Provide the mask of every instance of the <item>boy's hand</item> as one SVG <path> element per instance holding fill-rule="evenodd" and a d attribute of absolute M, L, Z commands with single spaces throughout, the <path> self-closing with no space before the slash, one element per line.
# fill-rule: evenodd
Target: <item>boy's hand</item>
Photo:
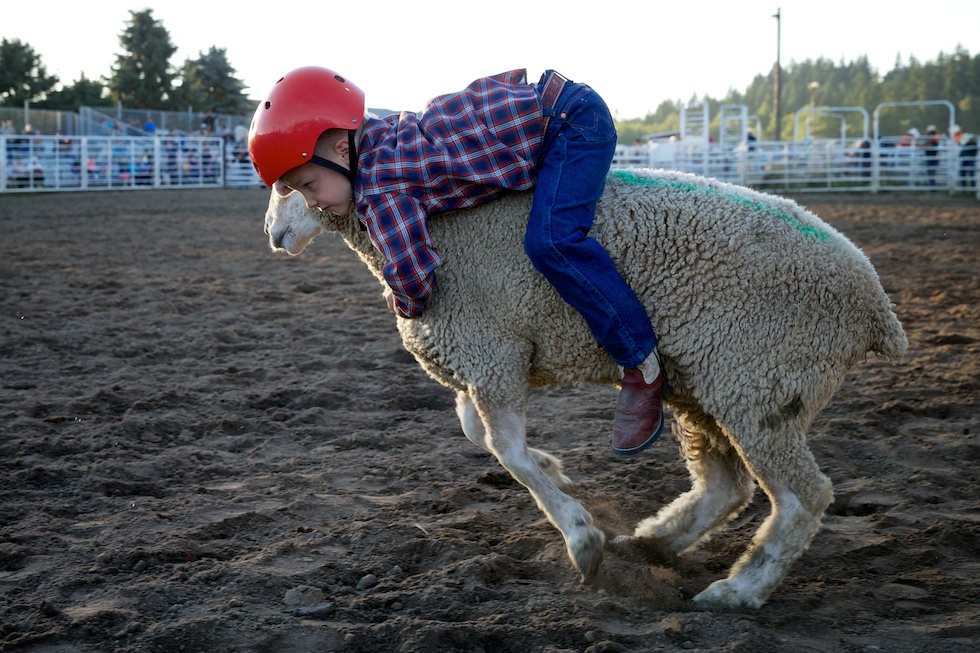
<path fill-rule="evenodd" d="M 389 310 L 397 315 L 398 313 L 393 294 L 391 290 L 386 285 L 383 295 Z"/>

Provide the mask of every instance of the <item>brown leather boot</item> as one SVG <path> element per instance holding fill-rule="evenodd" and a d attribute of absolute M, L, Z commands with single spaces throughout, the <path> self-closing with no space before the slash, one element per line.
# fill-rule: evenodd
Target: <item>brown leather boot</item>
<path fill-rule="evenodd" d="M 664 373 L 662 369 L 652 383 L 646 383 L 639 368 L 626 368 L 624 372 L 621 389 L 616 408 L 611 443 L 612 451 L 619 455 L 630 455 L 642 452 L 660 436 L 664 424 L 662 403 L 667 385 Z"/>

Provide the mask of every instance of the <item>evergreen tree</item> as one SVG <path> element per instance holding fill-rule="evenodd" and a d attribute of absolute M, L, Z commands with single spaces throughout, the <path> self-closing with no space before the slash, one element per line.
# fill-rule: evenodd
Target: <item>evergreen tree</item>
<path fill-rule="evenodd" d="M 58 77 L 48 74 L 39 56 L 31 46 L 16 39 L 9 40 L 5 38 L 0 41 L 0 105 L 11 106 L 22 106 L 24 102 L 43 98 L 58 82 Z"/>
<path fill-rule="evenodd" d="M 97 107 L 102 106 L 111 106 L 112 102 L 107 96 L 106 86 L 100 81 L 87 79 L 84 72 L 75 83 L 53 92 L 49 93 L 43 101 L 39 101 L 36 105 L 40 108 L 77 112 L 83 106 Z"/>
<path fill-rule="evenodd" d="M 212 46 L 207 53 L 201 53 L 197 59 L 185 61 L 182 71 L 180 86 L 174 89 L 174 103 L 179 108 L 192 107 L 201 111 L 231 114 L 246 113 L 252 105 L 244 93 L 244 84 L 235 76 L 236 71 L 228 62 L 225 49 Z"/>
<path fill-rule="evenodd" d="M 974 110 L 980 100 L 980 55 L 972 57 L 961 47 L 951 55 L 940 54 L 936 61 L 923 63 L 911 56 L 906 64 L 898 55 L 894 68 L 882 78 L 864 56 L 854 61 L 836 63 L 824 58 L 791 63 L 783 68 L 781 79 L 782 122 L 780 134 L 782 139 L 792 139 L 796 113 L 803 107 L 862 107 L 870 115 L 882 103 L 948 100 L 956 107 L 955 121 L 967 131 L 980 132 L 980 113 Z M 750 115 L 760 116 L 764 134 L 771 135 L 773 126 L 773 75 L 771 70 L 767 75 L 757 75 L 743 92 L 731 90 L 722 101 L 708 98 L 712 114 L 717 116 L 721 104 L 745 104 Z M 897 135 L 914 126 L 923 131 L 928 124 L 935 124 L 942 131 L 949 125 L 949 109 L 942 105 L 887 108 L 880 113 L 880 134 Z M 811 135 L 816 138 L 834 138 L 840 135 L 841 121 L 836 116 L 810 120 Z M 847 118 L 847 139 L 860 137 L 863 121 L 859 113 L 854 110 L 840 113 Z"/>
<path fill-rule="evenodd" d="M 130 11 L 131 20 L 119 37 L 123 52 L 117 56 L 108 84 L 111 99 L 133 108 L 158 109 L 167 108 L 173 86 L 173 74 L 169 61 L 177 48 L 173 45 L 169 33 L 162 24 L 153 18 L 152 8 L 141 11 Z"/>

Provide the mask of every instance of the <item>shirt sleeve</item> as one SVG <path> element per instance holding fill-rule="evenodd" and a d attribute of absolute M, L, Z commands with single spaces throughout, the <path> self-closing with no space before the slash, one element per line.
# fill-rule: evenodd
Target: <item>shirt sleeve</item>
<path fill-rule="evenodd" d="M 432 243 L 427 223 L 427 212 L 418 200 L 406 194 L 387 194 L 368 199 L 369 208 L 365 220 L 370 238 L 386 260 L 382 273 L 395 299 L 396 308 L 405 317 L 421 317 L 425 304 L 435 287 L 435 271 L 440 263 L 439 255 Z"/>

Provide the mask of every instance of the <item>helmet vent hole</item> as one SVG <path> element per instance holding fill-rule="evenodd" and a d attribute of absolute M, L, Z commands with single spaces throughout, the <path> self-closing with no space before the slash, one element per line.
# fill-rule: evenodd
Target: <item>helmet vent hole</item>
<path fill-rule="evenodd" d="M 334 77 L 336 81 L 340 82 L 341 83 L 345 83 L 346 80 L 341 76 L 339 75 L 335 75 Z"/>
<path fill-rule="evenodd" d="M 265 109 L 268 110 L 271 108 L 271 103 L 270 101 L 266 101 L 264 107 L 265 105 Z"/>

